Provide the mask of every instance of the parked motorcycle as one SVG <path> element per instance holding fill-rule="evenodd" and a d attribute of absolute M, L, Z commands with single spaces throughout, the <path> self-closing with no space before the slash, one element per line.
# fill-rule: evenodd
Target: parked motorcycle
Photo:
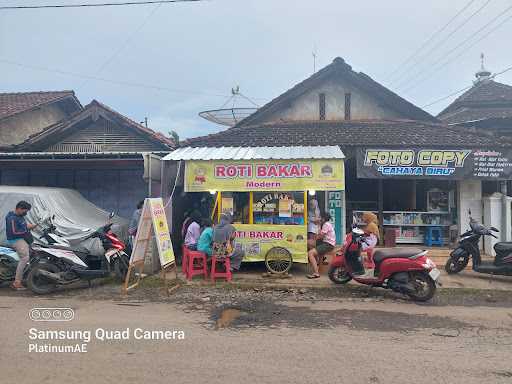
<path fill-rule="evenodd" d="M 494 245 L 494 249 L 496 253 L 495 259 L 491 261 L 482 261 L 479 246 L 480 239 L 484 236 L 489 236 L 497 238 L 492 232 L 499 232 L 497 228 L 491 227 L 487 228 L 471 217 L 471 212 L 469 212 L 470 216 L 470 230 L 461 235 L 457 248 L 452 251 L 445 267 L 446 272 L 450 274 L 458 273 L 465 269 L 472 257 L 472 268 L 475 272 L 488 274 L 501 275 L 512 275 L 512 242 L 499 242 Z"/>
<path fill-rule="evenodd" d="M 109 223 L 98 229 L 86 238 L 99 238 L 105 251 L 103 256 L 92 256 L 86 249 L 76 248 L 59 245 L 46 245 L 34 246 L 35 258 L 31 263 L 31 267 L 27 277 L 27 287 L 37 294 L 47 294 L 53 292 L 57 287 L 71 284 L 83 280 L 90 281 L 96 278 L 109 277 L 112 271 L 120 279 L 124 279 L 128 270 L 129 256 L 125 253 L 126 245 L 111 231 L 113 212 L 109 217 Z"/>
<path fill-rule="evenodd" d="M 16 270 L 19 260 L 19 256 L 15 250 L 9 247 L 0 246 L 0 284 L 14 281 Z M 43 229 L 42 230 L 42 234 L 39 238 L 39 240 L 43 240 L 49 245 L 53 244 L 65 246 L 69 246 L 69 242 L 65 239 L 55 234 L 56 227 L 53 223 L 54 216 L 41 221 Z M 30 268 L 30 263 L 28 263 L 24 271 L 23 280 L 24 284 Z M 31 247 L 31 257 L 33 252 Z"/>
<path fill-rule="evenodd" d="M 343 248 L 337 252 L 335 257 L 331 262 L 328 274 L 330 280 L 337 284 L 345 284 L 353 279 L 359 283 L 367 285 L 389 289 L 406 295 L 416 301 L 428 301 L 433 297 L 436 291 L 436 283 L 439 279 L 440 273 L 435 264 L 427 255 L 427 251 L 416 248 L 379 248 L 374 250 L 368 249 L 368 260 L 363 262 L 361 252 L 362 246 L 366 241 L 366 236 L 363 230 L 356 227 L 346 237 Z"/>

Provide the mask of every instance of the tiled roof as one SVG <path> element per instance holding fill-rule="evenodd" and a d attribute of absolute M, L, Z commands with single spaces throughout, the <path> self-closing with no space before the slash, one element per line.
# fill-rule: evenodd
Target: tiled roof
<path fill-rule="evenodd" d="M 263 123 L 266 115 L 272 113 L 288 103 L 291 100 L 307 91 L 321 82 L 328 79 L 331 81 L 343 78 L 350 82 L 363 91 L 378 99 L 381 104 L 396 112 L 404 118 L 422 121 L 437 121 L 437 119 L 425 111 L 399 96 L 364 73 L 353 71 L 351 66 L 346 63 L 342 58 L 336 57 L 332 63 L 317 72 L 274 99 L 260 108 L 255 112 L 238 123 L 238 126 L 250 125 Z"/>
<path fill-rule="evenodd" d="M 104 104 L 97 101 L 93 100 L 89 105 L 95 104 L 117 116 L 119 118 L 126 122 L 126 123 L 142 133 L 148 136 L 148 135 L 154 139 L 172 148 L 176 147 L 176 144 L 173 139 L 166 136 L 159 132 L 153 130 L 142 125 L 114 110 Z"/>
<path fill-rule="evenodd" d="M 1 119 L 26 111 L 39 106 L 65 98 L 65 97 L 74 96 L 74 91 L 64 91 L 33 92 L 7 93 L 0 93 L 0 119 Z"/>
<path fill-rule="evenodd" d="M 463 107 L 455 111 L 448 113 L 442 116 L 442 122 L 449 124 L 454 124 L 468 122 L 475 122 L 483 120 L 493 119 L 497 119 L 512 118 L 512 107 L 490 107 L 486 108 L 480 107 L 475 107 L 471 108 L 467 107 Z"/>
<path fill-rule="evenodd" d="M 512 116 L 512 86 L 500 83 L 491 80 L 476 84 L 459 97 L 439 114 L 438 118 L 444 122 L 451 123 L 460 123 L 477 120 L 499 118 L 508 117 Z"/>
<path fill-rule="evenodd" d="M 465 147 L 507 145 L 511 145 L 510 139 L 495 138 L 485 134 L 473 134 L 456 127 L 449 127 L 442 124 L 400 120 L 377 120 L 353 121 L 315 121 L 272 123 L 252 126 L 234 127 L 218 133 L 186 140 L 181 146 L 201 147 L 208 146 L 218 147 L 227 146 L 264 146 L 337 145 L 342 147 L 369 146 L 426 146 L 437 147 L 458 146 Z"/>
<path fill-rule="evenodd" d="M 114 110 L 104 104 L 97 101 L 93 100 L 80 111 L 68 119 L 50 126 L 41 132 L 31 136 L 23 143 L 18 146 L 17 150 L 25 150 L 33 148 L 33 145 L 37 147 L 40 142 L 48 140 L 48 138 L 53 136 L 60 137 L 64 131 L 68 130 L 81 120 L 86 118 L 92 114 L 95 114 L 98 109 L 103 110 L 107 113 L 122 121 L 124 125 L 134 130 L 138 131 L 148 138 L 157 142 L 169 149 L 177 147 L 174 140 L 160 133 L 146 127 L 134 121 Z"/>

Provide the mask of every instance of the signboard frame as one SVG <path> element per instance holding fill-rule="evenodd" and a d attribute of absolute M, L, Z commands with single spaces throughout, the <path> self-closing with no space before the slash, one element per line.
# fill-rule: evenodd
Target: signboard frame
<path fill-rule="evenodd" d="M 123 288 L 125 294 L 130 290 L 138 286 L 143 276 L 142 272 L 144 267 L 144 263 L 150 247 L 155 240 L 161 267 L 161 274 L 167 294 L 170 292 L 166 278 L 166 273 L 174 269 L 177 280 L 178 276 L 177 267 L 168 225 L 162 198 L 146 198 L 142 209 L 137 231 L 133 244 L 128 271 Z M 133 271 L 137 276 L 134 283 L 130 285 L 130 277 Z M 173 290 L 179 286 L 174 285 Z"/>
<path fill-rule="evenodd" d="M 363 147 L 357 148 L 356 155 L 357 177 L 375 179 L 397 178 L 410 179 L 414 178 L 456 180 L 470 179 L 481 180 L 508 180 L 512 178 L 512 149 L 506 148 L 483 149 L 453 148 L 433 148 L 412 146 L 408 147 L 387 148 Z"/>
<path fill-rule="evenodd" d="M 214 160 L 210 161 L 200 160 L 194 160 L 186 161 L 185 166 L 184 188 L 185 192 L 201 192 L 212 191 L 235 192 L 266 191 L 276 191 L 335 190 L 344 190 L 345 172 L 343 159 L 289 159 L 285 160 Z"/>

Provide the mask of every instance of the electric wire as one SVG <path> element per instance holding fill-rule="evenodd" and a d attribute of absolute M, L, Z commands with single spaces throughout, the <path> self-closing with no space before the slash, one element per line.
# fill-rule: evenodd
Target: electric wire
<path fill-rule="evenodd" d="M 124 6 L 133 6 L 140 5 L 161 4 L 178 3 L 195 2 L 202 2 L 207 0 L 149 0 L 145 1 L 134 1 L 120 2 L 98 3 L 65 4 L 57 4 L 35 5 L 22 5 L 4 6 L 0 6 L 0 10 L 16 10 L 39 9 L 51 9 L 74 8 L 97 7 Z"/>
<path fill-rule="evenodd" d="M 436 104 L 449 98 L 467 90 L 473 87 L 475 85 L 470 85 L 459 90 L 451 93 L 447 95 L 433 101 L 427 104 L 422 106 L 421 108 L 426 108 Z M 509 71 L 512 70 L 512 66 L 509 67 L 490 76 L 490 79 L 493 79 L 500 75 Z"/>
<path fill-rule="evenodd" d="M 442 69 L 458 58 L 465 54 L 469 53 L 469 50 L 481 41 L 488 37 L 491 34 L 512 18 L 512 15 L 503 20 L 482 36 L 468 46 L 463 50 L 456 55 L 452 57 L 445 61 L 437 67 L 428 72 L 427 74 L 411 85 L 409 87 L 403 88 L 403 92 L 407 92 L 415 88 L 421 84 L 429 78 L 435 73 Z M 442 61 L 446 56 L 448 56 L 470 40 L 470 37 L 461 44 L 447 53 L 442 57 L 436 61 L 435 65 Z M 512 7 L 511 5 L 503 12 L 492 20 L 479 30 L 480 31 L 484 29 L 501 16 L 507 11 L 508 12 Z M 474 37 L 475 33 L 471 36 Z"/>
<path fill-rule="evenodd" d="M 74 72 L 48 68 L 39 66 L 25 64 L 0 58 L 0 63 L 41 71 L 53 73 L 80 78 L 94 80 L 114 84 L 132 87 L 151 89 L 168 92 L 177 93 L 198 95 L 202 95 L 225 98 L 230 96 L 225 94 L 221 94 L 188 90 L 170 88 L 161 86 L 121 80 L 114 80 L 101 77 L 82 74 Z"/>
<path fill-rule="evenodd" d="M 441 47 L 456 33 L 483 10 L 493 0 L 488 0 L 482 5 L 452 31 L 442 40 L 438 44 L 434 45 L 431 49 L 417 60 L 410 66 L 398 77 L 391 83 L 391 86 L 395 85 L 396 88 L 400 88 L 404 84 L 406 84 L 412 80 L 419 73 L 417 72 L 404 80 L 404 76 L 406 75 L 413 69 L 421 62 L 426 63 L 431 54 L 439 48 Z M 420 73 L 423 71 L 418 72 Z"/>
<path fill-rule="evenodd" d="M 97 76 L 129 45 L 137 34 L 144 28 L 151 18 L 161 6 L 163 4 L 159 3 L 152 9 L 144 19 L 142 23 L 139 25 L 137 29 L 132 32 L 124 42 L 120 45 L 118 47 L 110 57 L 100 65 L 93 75 L 93 76 Z M 89 83 L 90 79 L 86 79 L 82 84 L 78 86 L 77 91 L 83 88 Z"/>
<path fill-rule="evenodd" d="M 445 24 L 439 29 L 435 32 L 418 48 L 405 60 L 394 70 L 390 74 L 385 77 L 384 81 L 391 80 L 395 74 L 399 72 L 402 67 L 407 64 L 413 59 L 427 46 L 440 34 L 446 30 L 451 23 L 455 20 L 468 8 L 477 0 L 471 0 L 461 9 Z"/>

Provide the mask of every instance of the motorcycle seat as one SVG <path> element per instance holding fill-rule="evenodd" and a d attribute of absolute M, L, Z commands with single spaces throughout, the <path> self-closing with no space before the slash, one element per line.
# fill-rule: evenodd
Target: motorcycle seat
<path fill-rule="evenodd" d="M 391 258 L 410 258 L 424 252 L 422 249 L 416 248 L 404 248 L 397 247 L 393 248 L 384 248 L 380 249 L 378 248 L 374 250 L 373 255 L 373 260 L 375 264 L 380 264 L 383 260 Z"/>
<path fill-rule="evenodd" d="M 502 254 L 512 252 L 512 242 L 499 242 L 494 245 L 494 250 L 495 250 L 497 254 Z"/>

